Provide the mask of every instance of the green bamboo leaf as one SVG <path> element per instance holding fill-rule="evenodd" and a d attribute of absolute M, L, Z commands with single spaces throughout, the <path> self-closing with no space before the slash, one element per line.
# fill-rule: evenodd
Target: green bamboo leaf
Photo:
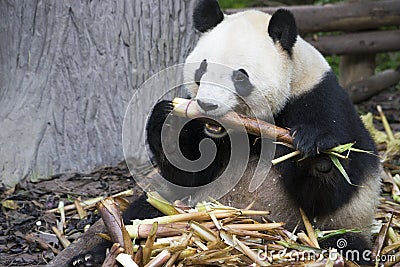
<path fill-rule="evenodd" d="M 339 145 L 335 147 L 328 150 L 327 151 L 327 152 L 331 152 L 342 153 L 345 151 L 349 150 L 355 143 L 354 141 L 353 143 L 349 143 L 341 145 Z"/>
<path fill-rule="evenodd" d="M 347 159 L 348 157 L 332 151 L 328 151 L 330 152 L 322 152 L 327 154 L 330 155 L 340 158 Z"/>
<path fill-rule="evenodd" d="M 322 241 L 330 238 L 337 235 L 342 235 L 348 233 L 358 233 L 362 232 L 361 230 L 357 229 L 339 229 L 335 231 L 318 238 L 318 241 Z"/>
<path fill-rule="evenodd" d="M 379 156 L 375 154 L 371 151 L 368 151 L 360 149 L 354 148 L 350 148 L 349 150 L 354 152 L 365 153 L 376 156 Z"/>
<path fill-rule="evenodd" d="M 392 195 L 393 200 L 397 203 L 400 203 L 400 196 L 398 195 Z"/>
<path fill-rule="evenodd" d="M 340 172 L 344 177 L 346 180 L 350 185 L 359 186 L 352 183 L 347 173 L 337 157 L 329 154 L 330 158 L 335 166 Z"/>

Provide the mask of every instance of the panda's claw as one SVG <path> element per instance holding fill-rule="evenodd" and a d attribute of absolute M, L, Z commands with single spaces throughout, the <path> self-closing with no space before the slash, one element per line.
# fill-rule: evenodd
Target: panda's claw
<path fill-rule="evenodd" d="M 165 121 L 169 113 L 173 110 L 173 106 L 172 101 L 163 100 L 159 102 L 154 106 L 154 107 L 148 121 L 148 128 L 155 127 L 162 127 L 162 125 Z"/>
<path fill-rule="evenodd" d="M 74 257 L 74 258 L 70 264 L 73 267 L 85 267 L 100 266 L 102 261 L 102 259 L 97 259 L 93 254 L 89 253 L 83 255 L 83 254 L 76 257 Z"/>
<path fill-rule="evenodd" d="M 299 125 L 291 128 L 291 134 L 293 138 L 293 144 L 296 149 L 300 151 L 302 156 L 311 157 L 315 157 L 323 151 L 327 150 L 338 145 L 338 143 L 335 138 L 335 136 L 329 133 L 326 133 L 319 129 L 313 126 L 307 125 Z"/>
<path fill-rule="evenodd" d="M 171 101 L 162 100 L 155 105 L 149 118 L 147 122 L 146 130 L 147 134 L 147 141 L 149 145 L 152 152 L 157 153 L 161 147 L 161 134 L 163 126 L 168 116 L 173 109 L 173 105 Z"/>

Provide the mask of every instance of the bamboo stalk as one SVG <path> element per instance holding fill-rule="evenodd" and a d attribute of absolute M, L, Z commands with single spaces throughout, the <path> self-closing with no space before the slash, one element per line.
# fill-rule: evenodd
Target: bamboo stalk
<path fill-rule="evenodd" d="M 315 232 L 307 216 L 303 210 L 303 209 L 300 208 L 301 218 L 302 216 L 303 222 L 304 224 L 309 238 L 312 243 L 316 248 L 320 248 L 319 244 L 318 243 L 317 238 L 315 234 Z"/>
<path fill-rule="evenodd" d="M 130 255 L 129 254 L 121 253 L 116 257 L 116 261 L 117 261 L 122 265 L 125 267 L 139 267 L 132 259 Z"/>
<path fill-rule="evenodd" d="M 141 267 L 143 267 L 143 248 L 144 247 L 140 246 L 139 247 L 136 253 L 135 252 L 134 260 L 137 265 Z"/>
<path fill-rule="evenodd" d="M 169 224 L 159 224 L 158 227 L 156 235 L 159 237 L 167 237 L 179 235 L 183 233 L 188 225 L 187 223 L 173 223 Z M 127 225 L 125 226 L 129 234 L 132 239 L 138 238 L 141 239 L 145 239 L 149 235 L 152 225 L 153 224 L 135 224 L 133 225 Z"/>
<path fill-rule="evenodd" d="M 75 199 L 74 204 L 78 213 L 79 218 L 82 219 L 86 217 L 87 215 L 87 213 L 83 208 L 79 200 L 76 200 Z"/>
<path fill-rule="evenodd" d="M 81 201 L 80 200 L 80 204 L 85 210 L 88 209 L 89 209 L 96 205 L 96 203 L 105 198 L 103 197 L 97 197 L 95 198 L 89 199 Z M 132 196 L 133 194 L 133 190 L 131 189 L 124 191 L 111 196 L 112 197 L 123 197 Z M 76 207 L 75 204 L 71 204 L 64 206 L 64 210 L 67 211 L 73 210 L 77 208 Z M 59 212 L 59 208 L 55 208 L 45 211 L 45 213 L 50 213 Z"/>
<path fill-rule="evenodd" d="M 217 240 L 217 236 L 216 235 L 213 231 L 194 221 L 193 221 L 189 223 L 190 228 L 194 230 L 197 235 L 204 240 L 210 242 L 214 242 Z"/>
<path fill-rule="evenodd" d="M 247 236 L 264 239 L 267 240 L 272 240 L 277 241 L 275 240 L 280 240 L 280 238 L 276 236 L 271 235 L 262 233 L 260 233 L 257 231 L 252 231 L 240 229 L 234 229 L 230 228 L 230 225 L 226 226 L 223 226 L 222 229 L 231 234 L 239 236 Z"/>
<path fill-rule="evenodd" d="M 258 265 L 256 266 L 266 266 L 268 265 L 267 262 L 264 262 L 259 259 L 258 255 L 254 252 L 248 247 L 243 243 L 235 237 L 233 237 L 234 242 L 235 242 L 246 255 L 247 256 L 254 262 Z"/>
<path fill-rule="evenodd" d="M 107 198 L 97 203 L 97 207 L 103 220 L 108 233 L 110 236 L 112 242 L 121 244 L 125 250 L 125 253 L 132 255 L 134 253 L 132 244 L 129 233 L 126 229 L 119 209 L 112 198 Z"/>
<path fill-rule="evenodd" d="M 288 130 L 276 126 L 269 123 L 232 112 L 230 112 L 220 117 L 218 117 L 218 121 L 225 125 L 238 130 L 242 130 L 244 127 L 248 133 L 258 136 L 262 136 L 285 143 L 292 144 L 293 140 Z M 196 101 L 185 99 L 180 98 L 176 98 L 172 101 L 174 106 L 173 114 L 177 116 L 189 118 L 191 119 L 201 117 L 209 117 L 208 115 L 203 113 L 198 109 Z"/>
<path fill-rule="evenodd" d="M 140 224 L 151 224 L 156 221 L 161 224 L 194 220 L 198 221 L 207 220 L 211 219 L 209 212 L 205 211 L 198 212 L 192 212 L 167 216 L 163 216 L 151 219 L 140 220 Z M 234 209 L 230 210 L 214 210 L 213 212 L 216 218 L 218 219 L 241 215 L 248 216 L 257 215 L 261 216 L 269 214 L 269 211 L 264 211 L 242 210 L 237 210 Z"/>
<path fill-rule="evenodd" d="M 238 230 L 257 231 L 264 231 L 277 229 L 283 226 L 285 224 L 283 223 L 261 223 L 257 224 L 231 224 L 227 225 L 230 229 L 234 230 Z"/>
<path fill-rule="evenodd" d="M 63 247 L 66 248 L 72 243 L 67 239 L 65 237 L 62 232 L 60 232 L 57 228 L 53 226 L 52 229 L 55 234 L 60 241 Z"/>
<path fill-rule="evenodd" d="M 164 263 L 168 261 L 168 260 L 171 256 L 170 252 L 168 250 L 164 250 L 155 257 L 147 264 L 146 263 L 145 267 L 154 267 L 163 266 Z"/>
<path fill-rule="evenodd" d="M 384 126 L 385 131 L 388 137 L 389 141 L 394 141 L 394 135 L 389 124 L 385 115 L 383 112 L 382 108 L 379 104 L 377 107 L 377 111 L 378 111 L 381 117 L 383 126 Z"/>
<path fill-rule="evenodd" d="M 178 257 L 180 253 L 181 252 L 176 252 L 176 254 L 175 252 L 167 262 L 165 265 L 165 267 L 169 267 L 173 266 Z"/>
<path fill-rule="evenodd" d="M 151 229 L 146 241 L 145 246 L 143 250 L 143 264 L 146 265 L 150 260 L 151 253 L 153 249 L 153 245 L 155 240 L 158 227 L 158 223 L 156 222 L 155 221 L 152 225 Z"/>
<path fill-rule="evenodd" d="M 62 201 L 60 201 L 58 206 L 59 212 L 60 210 L 61 221 L 62 227 L 58 230 L 62 231 L 66 226 L 66 219 L 64 206 L 64 202 Z"/>

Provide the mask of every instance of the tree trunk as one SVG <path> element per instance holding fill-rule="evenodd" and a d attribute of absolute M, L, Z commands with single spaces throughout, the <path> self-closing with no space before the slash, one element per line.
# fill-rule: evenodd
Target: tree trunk
<path fill-rule="evenodd" d="M 121 135 L 123 118 L 128 103 L 136 88 L 153 74 L 166 67 L 183 61 L 196 38 L 192 25 L 191 16 L 194 1 L 125 0 L 101 1 L 73 1 L 31 0 L 7 1 L 0 1 L 0 169 L 0 182 L 11 185 L 26 177 L 34 179 L 56 173 L 72 171 L 86 172 L 99 165 L 114 164 L 123 159 Z"/>

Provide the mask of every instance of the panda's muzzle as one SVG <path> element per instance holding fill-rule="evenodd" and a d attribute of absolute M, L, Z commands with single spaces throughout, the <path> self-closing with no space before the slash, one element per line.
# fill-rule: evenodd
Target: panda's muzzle
<path fill-rule="evenodd" d="M 225 136 L 226 134 L 226 130 L 217 122 L 213 120 L 211 120 L 205 123 L 205 133 L 209 136 L 213 138 L 221 138 Z M 197 99 L 197 103 L 200 107 L 202 109 L 206 112 L 214 110 L 218 108 L 218 104 L 202 99 Z"/>
<path fill-rule="evenodd" d="M 197 102 L 200 107 L 205 111 L 210 111 L 214 110 L 218 108 L 218 104 L 217 104 L 203 100 L 199 99 L 197 99 Z"/>

